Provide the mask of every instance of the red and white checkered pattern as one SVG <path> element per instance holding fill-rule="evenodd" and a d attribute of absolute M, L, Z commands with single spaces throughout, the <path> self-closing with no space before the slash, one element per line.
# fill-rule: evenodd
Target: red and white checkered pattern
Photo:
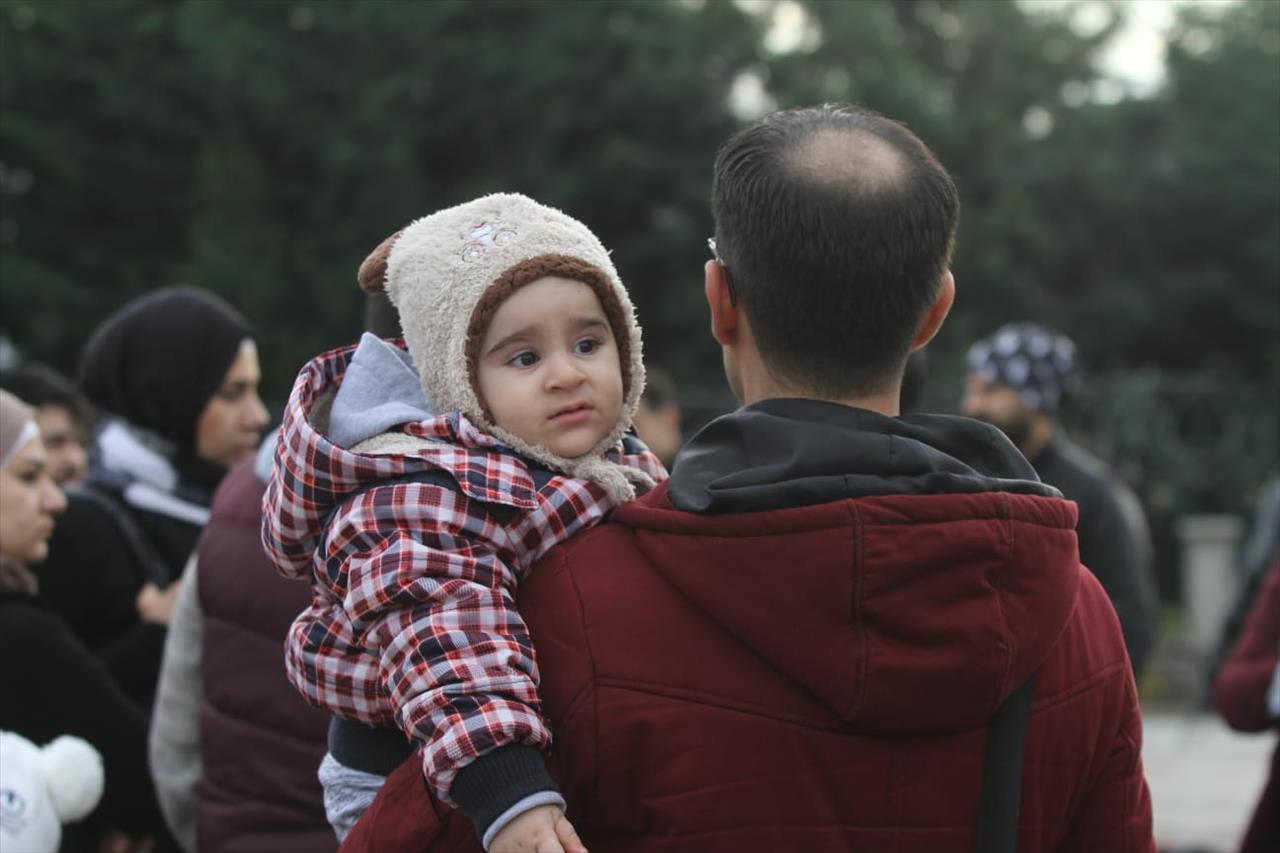
<path fill-rule="evenodd" d="M 285 642 L 289 680 L 310 702 L 341 716 L 372 724 L 398 726 L 423 746 L 424 773 L 438 794 L 446 798 L 456 771 L 480 755 L 511 742 L 543 747 L 551 740 L 541 713 L 535 655 L 526 627 L 514 605 L 514 589 L 538 557 L 568 537 L 599 522 L 614 506 L 603 487 L 590 482 L 557 475 L 538 490 L 525 463 L 455 412 L 405 426 L 404 432 L 440 442 L 403 456 L 363 456 L 333 445 L 307 419 L 319 399 L 337 388 L 355 349 L 351 346 L 317 356 L 300 372 L 284 414 L 273 473 L 265 494 L 262 539 L 267 552 L 285 576 L 312 580 L 312 603 L 295 621 Z M 609 456 L 662 480 L 667 474 L 652 453 L 623 454 L 620 447 Z M 375 483 L 435 469 L 456 479 L 458 490 L 420 482 Z"/>

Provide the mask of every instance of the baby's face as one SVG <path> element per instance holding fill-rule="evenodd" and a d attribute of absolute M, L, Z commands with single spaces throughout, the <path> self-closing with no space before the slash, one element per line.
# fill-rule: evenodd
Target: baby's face
<path fill-rule="evenodd" d="M 586 454 L 617 426 L 623 403 L 622 375 L 617 344 L 600 302 L 590 287 L 572 279 L 548 276 L 521 287 L 499 306 L 485 331 L 476 368 L 478 389 L 496 424 L 529 443 L 568 459 Z"/>

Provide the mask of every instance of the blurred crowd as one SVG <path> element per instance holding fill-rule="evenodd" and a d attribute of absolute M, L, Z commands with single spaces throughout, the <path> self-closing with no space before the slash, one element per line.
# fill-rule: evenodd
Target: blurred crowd
<path fill-rule="evenodd" d="M 320 851 L 337 849 L 317 771 L 331 745 L 330 715 L 304 701 L 287 679 L 281 646 L 296 616 L 311 604 L 312 589 L 278 575 L 261 542 L 263 494 L 278 455 L 272 415 L 258 395 L 261 373 L 254 331 L 239 310 L 205 288 L 169 285 L 130 301 L 100 322 L 81 350 L 74 380 L 42 364 L 25 363 L 0 376 L 0 655 L 12 686 L 0 696 L 0 729 L 18 739 L 6 745 L 2 849 L 90 851 Z M 1004 325 L 970 347 L 965 386 L 953 390 L 960 414 L 996 427 L 1046 488 L 1038 496 L 1073 500 L 1080 561 L 1095 576 L 1115 610 L 1133 674 L 1140 674 L 1152 655 L 1158 620 L 1151 539 L 1142 504 L 1107 464 L 1067 436 L 1058 419 L 1080 384 L 1075 346 L 1064 333 L 1030 322 Z M 1233 728 L 1273 731 L 1280 722 L 1280 499 L 1265 499 L 1241 570 L 1241 591 L 1211 675 L 1213 704 Z M 679 390 L 668 374 L 652 364 L 633 422 L 639 439 L 672 471 L 707 463 L 697 452 L 685 455 Z M 1244 844 L 1248 851 L 1276 849 L 1280 775 L 1275 766 Z M 890 407 L 910 416 L 929 373 L 922 349 L 908 361 L 902 395 Z M 708 267 L 708 293 L 722 287 L 720 311 L 729 313 L 738 298 L 719 253 Z M 400 336 L 372 296 L 366 326 L 379 338 Z M 1086 651 L 1095 638 L 1076 638 Z"/>
<path fill-rule="evenodd" d="M 259 368 L 252 330 L 238 311 L 207 290 L 167 286 L 130 303 L 102 322 L 83 350 L 76 381 L 40 363 L 25 363 L 0 376 L 3 467 L 0 612 L 4 666 L 19 686 L 0 697 L 0 727 L 40 745 L 67 734 L 83 738 L 100 754 L 107 781 L 96 807 L 52 836 L 19 849 L 108 850 L 324 850 L 338 846 L 326 822 L 315 770 L 325 750 L 326 715 L 302 702 L 285 681 L 280 646 L 288 625 L 307 600 L 306 586 L 278 578 L 258 544 L 262 486 L 270 470 L 274 435 L 262 440 L 271 417 L 258 395 Z M 1054 420 L 1078 382 L 1074 349 L 1068 337 L 1032 323 L 1005 326 L 972 346 L 959 410 L 1000 427 L 1042 476 L 1080 506 L 1078 533 L 1083 561 L 1103 582 L 1120 617 L 1135 673 L 1141 672 L 1152 648 L 1157 618 L 1149 535 L 1136 497 L 1099 459 L 1070 441 Z M 1246 731 L 1274 728 L 1280 705 L 1272 680 L 1280 625 L 1280 499 L 1270 496 L 1260 507 L 1233 617 L 1226 626 L 1213 697 L 1229 724 Z M 678 389 L 668 374 L 652 366 L 634 427 L 667 466 L 673 465 L 682 440 Z M 928 371 L 923 350 L 912 359 L 903 393 L 904 413 L 911 411 Z M 1275 839 L 1275 772 L 1252 832 Z M 372 309 L 367 322 L 386 335 L 397 333 Z"/>

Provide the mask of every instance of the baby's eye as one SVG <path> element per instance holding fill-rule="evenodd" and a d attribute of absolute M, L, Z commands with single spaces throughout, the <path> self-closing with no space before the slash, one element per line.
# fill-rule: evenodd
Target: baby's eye
<path fill-rule="evenodd" d="M 517 367 L 530 367 L 537 363 L 539 359 L 536 353 L 529 351 L 521 351 L 508 359 L 507 364 Z"/>
<path fill-rule="evenodd" d="M 581 354 L 589 354 L 597 350 L 601 345 L 600 341 L 594 338 L 585 338 L 579 341 L 574 345 L 573 352 Z"/>

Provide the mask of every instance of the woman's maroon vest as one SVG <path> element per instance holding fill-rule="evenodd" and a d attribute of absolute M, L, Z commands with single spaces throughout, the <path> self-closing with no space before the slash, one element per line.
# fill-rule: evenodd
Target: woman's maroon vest
<path fill-rule="evenodd" d="M 308 586 L 279 577 L 262 551 L 259 539 L 263 487 L 254 474 L 251 459 L 230 470 L 213 501 L 212 515 L 199 546 L 198 576 L 200 605 L 204 616 L 202 739 L 203 775 L 199 790 L 198 847 L 203 852 L 323 851 L 336 849 L 336 839 L 325 818 L 321 790 L 315 774 L 325 751 L 328 714 L 306 704 L 285 679 L 283 641 L 290 623 L 309 601 Z"/>

